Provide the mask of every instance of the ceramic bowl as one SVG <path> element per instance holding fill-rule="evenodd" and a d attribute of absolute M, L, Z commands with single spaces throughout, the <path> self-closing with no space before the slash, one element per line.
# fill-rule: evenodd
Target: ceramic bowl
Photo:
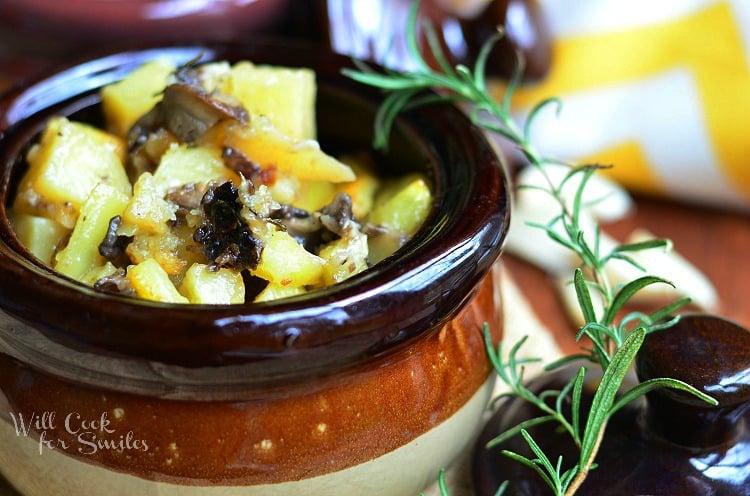
<path fill-rule="evenodd" d="M 501 336 L 501 309 L 495 269 L 508 224 L 509 204 L 504 174 L 493 148 L 456 108 L 441 105 L 407 113 L 398 120 L 388 153 L 374 155 L 380 174 L 421 170 L 432 183 L 435 202 L 425 224 L 402 249 L 359 275 L 327 289 L 271 303 L 218 306 L 171 305 L 100 294 L 54 272 L 26 251 L 14 235 L 5 213 L 24 168 L 23 155 L 50 115 L 62 114 L 93 122 L 100 118 L 98 89 L 158 55 L 182 64 L 202 54 L 204 60 L 240 60 L 315 68 L 318 80 L 318 135 L 324 149 L 339 152 L 370 149 L 374 112 L 383 95 L 344 78 L 339 72 L 349 59 L 312 48 L 257 43 L 250 45 L 177 46 L 117 53 L 82 63 L 6 95 L 0 102 L 0 358 L 0 470 L 24 495 L 155 495 L 356 494 L 403 495 L 418 492 L 472 440 L 493 385 L 480 328 L 489 321 L 495 340 Z"/>
<path fill-rule="evenodd" d="M 292 5 L 291 0 L 205 0 L 197 1 L 155 0 L 67 0 L 63 2 L 56 0 L 4 0 L 4 13 L 2 23 L 20 31 L 43 36 L 48 39 L 59 38 L 71 41 L 96 41 L 100 43 L 120 42 L 127 40 L 155 40 L 162 41 L 200 37 L 200 39 L 225 40 L 235 39 L 251 32 L 268 31 L 284 19 Z"/>

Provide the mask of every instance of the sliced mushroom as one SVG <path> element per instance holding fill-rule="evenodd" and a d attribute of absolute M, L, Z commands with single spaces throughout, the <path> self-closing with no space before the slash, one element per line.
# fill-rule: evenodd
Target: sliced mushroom
<path fill-rule="evenodd" d="M 248 225 L 241 215 L 242 206 L 237 188 L 229 181 L 216 186 L 211 186 L 206 192 L 201 202 L 203 213 L 203 222 L 196 230 L 193 237 L 195 241 L 203 245 L 204 254 L 214 268 L 253 269 L 259 264 L 263 247 L 262 242 L 253 235 Z"/>
<path fill-rule="evenodd" d="M 350 196 L 345 193 L 338 193 L 331 203 L 322 208 L 319 212 L 319 217 L 320 221 L 328 230 L 337 235 L 342 236 L 349 228 L 353 224 L 352 201 Z"/>
<path fill-rule="evenodd" d="M 288 205 L 283 205 L 271 212 L 270 219 L 283 226 L 287 231 L 291 235 L 310 252 L 316 253 L 321 245 L 343 236 L 351 227 L 356 225 L 352 212 L 352 199 L 347 193 L 339 193 L 333 201 L 317 212 L 313 213 Z"/>
<path fill-rule="evenodd" d="M 162 127 L 138 138 L 138 143 L 130 147 L 127 159 L 126 168 L 131 183 L 135 183 L 140 176 L 145 172 L 154 172 L 156 169 L 163 155 L 169 148 L 172 143 L 178 142 L 177 138 L 171 133 Z"/>
<path fill-rule="evenodd" d="M 115 273 L 101 278 L 95 282 L 93 286 L 96 291 L 109 294 L 125 296 L 136 296 L 135 290 L 126 275 L 126 270 L 123 268 L 119 268 Z"/>
<path fill-rule="evenodd" d="M 182 84 L 174 84 L 167 87 L 164 93 L 163 100 L 156 106 L 160 108 L 161 116 L 161 122 L 165 128 L 177 136 L 183 142 L 192 143 L 199 139 L 208 129 L 221 120 L 229 119 L 245 124 L 248 120 L 248 113 L 242 106 L 230 104 L 205 92 L 201 86 Z"/>
<path fill-rule="evenodd" d="M 159 131 L 165 130 L 176 139 L 186 143 L 193 143 L 201 138 L 207 130 L 220 121 L 229 120 L 244 124 L 248 122 L 248 113 L 244 107 L 226 96 L 207 92 L 200 83 L 200 78 L 194 75 L 196 70 L 183 68 L 176 71 L 177 82 L 170 85 L 164 90 L 162 100 L 134 124 L 128 134 L 128 170 L 130 177 L 137 177 L 152 164 L 148 160 L 144 161 L 142 150 L 155 136 L 160 138 Z M 150 158 L 148 153 L 145 158 Z"/>
<path fill-rule="evenodd" d="M 240 105 L 233 105 L 208 93 L 200 86 L 177 83 L 168 86 L 164 91 L 162 100 L 136 122 L 129 132 L 128 141 L 130 149 L 144 143 L 149 134 L 163 128 L 170 132 L 183 142 L 192 143 L 199 139 L 208 129 L 221 120 L 229 119 L 245 124 L 248 120 L 247 111 Z"/>
<path fill-rule="evenodd" d="M 226 166 L 231 169 L 239 173 L 244 177 L 254 182 L 263 172 L 261 166 L 249 158 L 240 151 L 234 148 L 228 147 L 224 147 L 222 151 L 222 157 Z"/>
<path fill-rule="evenodd" d="M 199 208 L 205 192 L 205 188 L 201 187 L 194 183 L 189 183 L 168 191 L 165 198 L 179 207 L 178 213 L 183 213 Z"/>
<path fill-rule="evenodd" d="M 270 219 L 284 227 L 284 229 L 310 252 L 314 254 L 322 242 L 321 233 L 323 226 L 317 217 L 310 212 L 288 205 L 281 205 L 280 207 L 271 212 Z"/>
<path fill-rule="evenodd" d="M 98 247 L 99 254 L 108 260 L 112 262 L 117 266 L 125 266 L 129 261 L 125 254 L 125 250 L 128 244 L 133 240 L 132 236 L 117 235 L 117 231 L 121 225 L 122 219 L 120 214 L 111 218 L 109 222 L 107 231 L 104 238 Z"/>

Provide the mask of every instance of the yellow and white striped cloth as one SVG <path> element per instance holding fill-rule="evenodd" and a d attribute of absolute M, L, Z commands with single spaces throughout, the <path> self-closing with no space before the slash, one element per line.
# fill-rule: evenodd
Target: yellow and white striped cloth
<path fill-rule="evenodd" d="M 553 62 L 548 76 L 540 83 L 518 90 L 516 104 L 523 110 L 546 97 L 557 96 L 564 102 L 559 118 L 552 107 L 542 113 L 533 128 L 533 141 L 546 153 L 557 158 L 617 165 L 611 174 L 631 189 L 679 197 L 693 202 L 750 207 L 750 0 L 539 0 L 553 38 Z"/>

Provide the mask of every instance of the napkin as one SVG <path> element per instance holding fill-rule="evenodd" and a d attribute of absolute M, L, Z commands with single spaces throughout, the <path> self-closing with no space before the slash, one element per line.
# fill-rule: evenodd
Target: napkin
<path fill-rule="evenodd" d="M 556 343 L 552 333 L 537 317 L 528 301 L 515 282 L 510 272 L 501 266 L 501 270 L 494 273 L 499 273 L 499 282 L 503 299 L 504 316 L 503 329 L 503 342 L 508 344 L 507 349 L 526 335 L 527 340 L 519 352 L 519 358 L 540 358 L 539 363 L 528 363 L 525 368 L 525 377 L 531 378 L 542 372 L 542 367 L 563 355 Z M 473 443 L 466 449 L 446 471 L 446 482 L 451 496 L 473 496 L 471 477 L 471 458 L 474 447 Z M 424 491 L 424 496 L 440 496 L 440 491 L 436 482 Z M 498 379 L 492 396 L 495 397 L 507 391 L 505 384 Z M 490 417 L 491 413 L 488 409 L 485 421 Z"/>
<path fill-rule="evenodd" d="M 559 97 L 563 104 L 558 115 L 555 104 L 541 112 L 532 127 L 532 140 L 545 154 L 577 163 L 615 164 L 610 174 L 620 182 L 633 190 L 712 205 L 746 208 L 750 205 L 750 73 L 748 66 L 750 50 L 750 2 L 743 0 L 538 0 L 552 39 L 552 61 L 548 75 L 538 83 L 525 86 L 516 93 L 515 103 L 521 115 L 544 98 Z M 504 90 L 499 83 L 495 89 L 498 93 Z"/>

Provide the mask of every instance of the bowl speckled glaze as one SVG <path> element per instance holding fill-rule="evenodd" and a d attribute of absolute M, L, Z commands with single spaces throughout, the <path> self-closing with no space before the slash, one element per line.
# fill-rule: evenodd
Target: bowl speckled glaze
<path fill-rule="evenodd" d="M 204 60 L 239 60 L 315 68 L 318 80 L 318 135 L 324 149 L 337 152 L 369 149 L 374 112 L 382 96 L 339 75 L 349 59 L 310 47 L 258 43 L 167 47 L 118 53 L 83 62 L 11 93 L 0 99 L 0 324 L 0 471 L 24 494 L 128 495 L 175 494 L 414 494 L 473 439 L 493 385 L 480 328 L 490 321 L 496 340 L 501 334 L 501 308 L 494 268 L 509 221 L 509 203 L 504 174 L 494 149 L 457 109 L 440 105 L 405 114 L 399 119 L 388 154 L 374 154 L 382 175 L 419 169 L 432 183 L 435 201 L 425 226 L 401 249 L 369 270 L 328 289 L 272 303 L 218 306 L 177 306 L 100 294 L 58 274 L 32 257 L 17 241 L 5 212 L 24 167 L 23 154 L 49 117 L 58 113 L 97 122 L 100 87 L 118 79 L 147 60 L 163 56 L 182 64 L 202 54 Z"/>

